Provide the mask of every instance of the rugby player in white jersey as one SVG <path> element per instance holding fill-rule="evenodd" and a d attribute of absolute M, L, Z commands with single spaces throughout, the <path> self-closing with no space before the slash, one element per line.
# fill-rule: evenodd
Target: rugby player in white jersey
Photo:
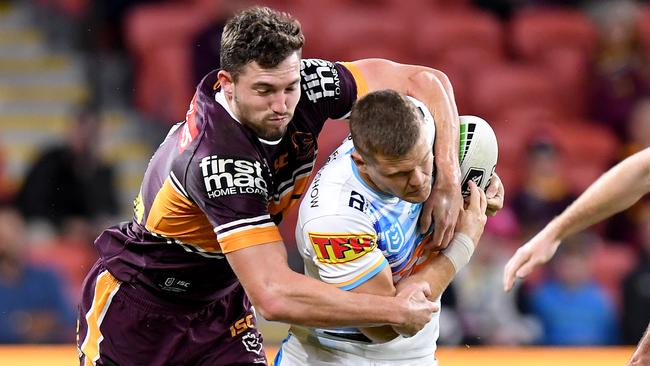
<path fill-rule="evenodd" d="M 436 135 L 432 116 L 422 103 L 393 91 L 385 90 L 367 94 L 354 105 L 350 118 L 351 136 L 331 155 L 323 168 L 317 173 L 301 205 L 296 230 L 298 248 L 305 262 L 305 274 L 348 291 L 394 296 L 397 290 L 411 281 L 423 280 L 431 284 L 431 300 L 439 303 L 441 294 L 458 271 L 468 262 L 483 231 L 488 203 L 485 193 L 472 182 L 465 207 L 461 212 L 452 242 L 442 253 L 433 252 L 423 241 L 425 234 L 418 233 L 417 222 L 424 201 L 429 197 L 434 176 L 432 146 Z M 320 329 L 293 326 L 276 357 L 275 365 L 436 365 L 435 351 L 438 334 L 438 313 L 424 328 L 410 339 L 398 335 L 401 330 L 388 326 L 370 328 Z M 498 210 L 503 205 L 503 186 L 496 175 L 490 188 L 490 208 Z"/>

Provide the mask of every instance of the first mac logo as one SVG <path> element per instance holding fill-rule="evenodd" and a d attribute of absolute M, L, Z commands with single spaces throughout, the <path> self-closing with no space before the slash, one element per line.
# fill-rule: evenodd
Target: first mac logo
<path fill-rule="evenodd" d="M 219 157 L 213 155 L 202 158 L 199 164 L 203 178 L 204 185 L 209 198 L 216 198 L 236 194 L 256 194 L 261 195 L 266 198 L 268 194 L 267 184 L 263 177 L 262 170 L 262 164 L 257 161 L 252 161 L 244 159 Z"/>

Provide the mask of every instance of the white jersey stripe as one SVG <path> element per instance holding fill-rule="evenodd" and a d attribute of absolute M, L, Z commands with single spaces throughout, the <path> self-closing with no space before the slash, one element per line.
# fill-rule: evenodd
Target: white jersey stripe
<path fill-rule="evenodd" d="M 267 215 L 256 216 L 256 217 L 237 220 L 221 225 L 218 226 L 214 228 L 215 233 L 217 233 L 221 231 L 230 227 L 248 223 L 262 221 L 264 220 L 271 221 L 271 218 L 269 214 L 265 214 Z"/>
<path fill-rule="evenodd" d="M 217 240 L 221 241 L 233 234 L 235 234 L 242 231 L 249 230 L 253 228 L 261 228 L 275 226 L 275 223 L 271 222 L 267 223 L 266 223 L 258 225 L 250 225 L 239 227 L 235 229 L 228 231 L 217 233 Z"/>

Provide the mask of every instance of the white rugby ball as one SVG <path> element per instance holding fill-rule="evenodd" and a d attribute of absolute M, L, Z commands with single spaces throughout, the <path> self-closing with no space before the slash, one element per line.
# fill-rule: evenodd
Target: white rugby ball
<path fill-rule="evenodd" d="M 460 134 L 459 159 L 461 174 L 461 185 L 463 197 L 469 196 L 469 191 L 468 182 L 472 179 L 483 191 L 487 188 L 495 171 L 498 157 L 498 145 L 495 133 L 487 121 L 477 116 L 465 115 L 460 116 Z"/>

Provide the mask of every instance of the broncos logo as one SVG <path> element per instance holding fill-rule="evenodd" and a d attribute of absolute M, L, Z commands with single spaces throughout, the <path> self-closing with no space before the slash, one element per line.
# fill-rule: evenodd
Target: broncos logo
<path fill-rule="evenodd" d="M 259 355 L 262 350 L 262 344 L 260 341 L 258 334 L 253 332 L 249 332 L 242 337 L 242 341 L 247 351 L 252 352 L 253 352 Z"/>
<path fill-rule="evenodd" d="M 296 153 L 296 158 L 299 160 L 310 160 L 313 158 L 315 150 L 315 142 L 314 137 L 311 133 L 305 132 L 297 131 L 292 134 L 291 139 L 294 149 Z"/>

